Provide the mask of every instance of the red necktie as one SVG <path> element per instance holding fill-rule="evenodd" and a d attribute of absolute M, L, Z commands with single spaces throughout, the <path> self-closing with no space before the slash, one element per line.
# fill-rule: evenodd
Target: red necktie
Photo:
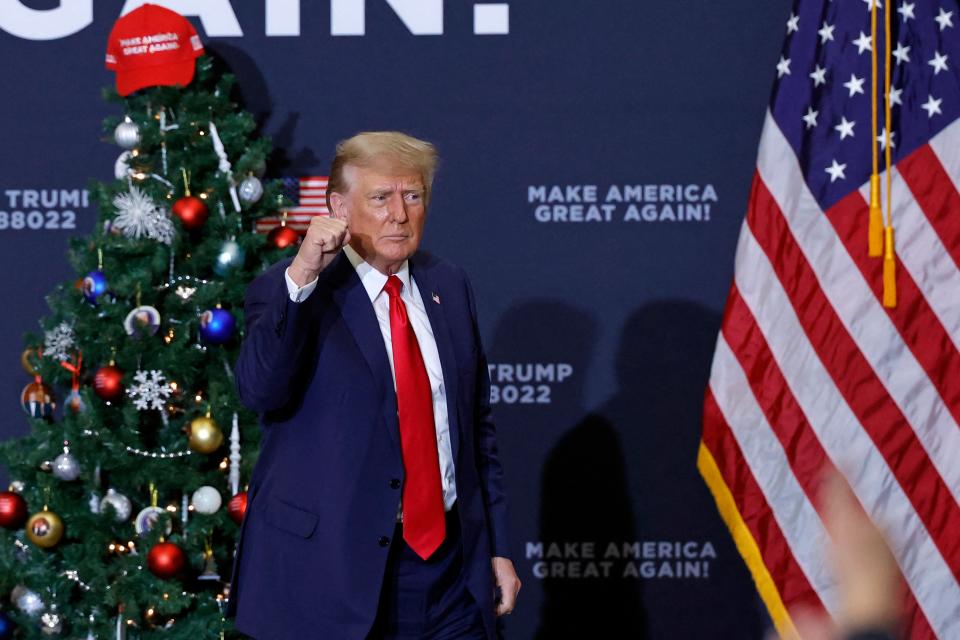
<path fill-rule="evenodd" d="M 399 419 L 402 458 L 405 472 L 405 480 L 402 491 L 403 527 L 405 541 L 421 558 L 426 559 L 438 548 L 445 538 L 445 520 L 436 435 L 433 412 L 431 386 L 414 330 L 408 319 L 405 305 L 400 296 L 403 283 L 396 275 L 389 277 L 384 289 L 389 296 L 391 335 Z"/>

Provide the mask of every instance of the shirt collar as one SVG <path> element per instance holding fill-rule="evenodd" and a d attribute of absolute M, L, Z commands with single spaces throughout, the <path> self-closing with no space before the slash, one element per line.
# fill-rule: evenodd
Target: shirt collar
<path fill-rule="evenodd" d="M 375 300 L 383 289 L 387 281 L 388 277 L 369 264 L 349 245 L 345 245 L 343 250 L 351 264 L 356 271 L 366 291 L 371 302 Z M 405 260 L 396 274 L 403 284 L 403 289 L 408 295 L 412 295 L 410 270 L 409 269 L 409 260 Z"/>

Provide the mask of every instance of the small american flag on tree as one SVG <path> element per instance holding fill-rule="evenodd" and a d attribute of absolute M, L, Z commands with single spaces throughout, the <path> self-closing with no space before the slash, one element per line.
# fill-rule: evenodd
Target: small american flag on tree
<path fill-rule="evenodd" d="M 302 233 L 306 231 L 313 217 L 319 215 L 329 215 L 325 200 L 327 184 L 327 176 L 306 176 L 297 178 L 282 178 L 284 195 L 295 205 L 286 210 L 286 225 Z M 260 218 L 256 223 L 256 233 L 267 233 L 281 224 L 282 215 Z"/>

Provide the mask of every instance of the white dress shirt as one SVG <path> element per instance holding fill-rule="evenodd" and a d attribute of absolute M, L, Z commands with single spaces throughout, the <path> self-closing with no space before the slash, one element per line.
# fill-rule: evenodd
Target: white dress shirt
<path fill-rule="evenodd" d="M 438 349 L 419 289 L 410 273 L 408 261 L 405 261 L 396 275 L 402 282 L 401 298 L 406 307 L 408 318 L 414 330 L 428 375 L 432 393 L 433 410 L 438 450 L 442 490 L 445 509 L 449 510 L 456 499 L 455 473 L 449 431 L 448 411 Z M 383 289 L 388 277 L 364 261 L 354 249 L 347 244 L 343 250 L 357 273 L 373 305 L 381 332 L 396 389 L 389 310 L 389 296 Z M 316 288 L 318 278 L 300 288 L 291 278 L 288 270 L 284 273 L 290 298 L 295 303 L 303 302 Z"/>

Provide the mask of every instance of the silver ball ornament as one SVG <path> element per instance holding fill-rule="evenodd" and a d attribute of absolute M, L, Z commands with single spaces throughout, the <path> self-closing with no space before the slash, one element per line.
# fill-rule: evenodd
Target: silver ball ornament
<path fill-rule="evenodd" d="M 255 176 L 251 175 L 244 179 L 238 187 L 238 192 L 240 199 L 247 203 L 255 203 L 263 196 L 263 186 L 260 180 Z"/>
<path fill-rule="evenodd" d="M 132 513 L 132 504 L 129 498 L 111 488 L 107 492 L 107 493 L 101 501 L 99 507 L 102 514 L 105 510 L 106 504 L 112 506 L 115 512 L 115 517 L 116 521 L 121 522 L 128 520 Z"/>
<path fill-rule="evenodd" d="M 212 514 L 219 510 L 222 505 L 222 498 L 220 492 L 212 486 L 202 486 L 193 493 L 192 498 L 192 503 L 195 511 L 202 514 Z"/>
<path fill-rule="evenodd" d="M 53 462 L 52 472 L 54 476 L 61 480 L 68 481 L 76 480 L 80 475 L 81 471 L 79 462 L 66 448 L 64 453 L 60 454 Z"/>
<path fill-rule="evenodd" d="M 235 240 L 231 239 L 226 241 L 221 245 L 214 268 L 215 273 L 221 276 L 225 276 L 232 270 L 242 267 L 245 259 L 245 251 Z"/>
<path fill-rule="evenodd" d="M 126 119 L 115 128 L 114 137 L 116 143 L 123 149 L 132 149 L 139 145 L 141 140 L 141 135 L 139 126 L 134 122 L 129 119 Z"/>

